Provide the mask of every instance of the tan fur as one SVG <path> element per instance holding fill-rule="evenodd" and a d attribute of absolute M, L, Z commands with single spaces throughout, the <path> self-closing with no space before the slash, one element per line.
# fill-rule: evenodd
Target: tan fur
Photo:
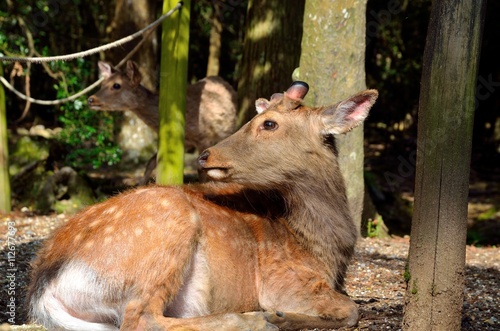
<path fill-rule="evenodd" d="M 163 330 L 264 330 L 314 328 L 334 328 L 357 323 L 358 315 L 356 305 L 342 291 L 346 267 L 353 252 L 357 234 L 349 214 L 343 181 L 339 171 L 334 149 L 322 132 L 340 130 L 336 125 L 351 127 L 360 123 L 350 121 L 349 117 L 364 118 L 376 97 L 376 91 L 368 91 L 356 107 L 341 110 L 347 112 L 332 124 L 324 124 L 323 114 L 336 111 L 330 107 L 314 109 L 299 105 L 305 93 L 292 87 L 284 95 L 265 103 L 263 111 L 235 134 L 200 155 L 200 166 L 208 177 L 219 182 L 177 187 L 152 186 L 131 191 L 86 209 L 56 231 L 39 253 L 34 263 L 29 298 L 33 318 L 47 327 L 80 330 Z"/>

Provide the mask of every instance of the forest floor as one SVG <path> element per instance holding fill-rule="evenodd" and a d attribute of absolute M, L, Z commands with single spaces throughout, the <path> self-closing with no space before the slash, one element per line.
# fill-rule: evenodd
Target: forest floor
<path fill-rule="evenodd" d="M 349 270 L 346 281 L 347 291 L 359 306 L 361 318 L 358 327 L 342 330 L 400 330 L 403 315 L 405 284 L 403 276 L 409 245 L 409 237 L 393 237 L 389 239 L 360 239 L 355 256 Z M 15 235 L 15 249 L 16 255 L 14 263 L 15 270 L 15 296 L 8 295 L 10 281 L 5 276 L 1 278 L 0 308 L 0 331 L 12 330 L 43 330 L 29 325 L 11 327 L 8 322 L 6 303 L 14 296 L 16 305 L 15 325 L 27 324 L 26 307 L 24 303 L 25 288 L 28 281 L 29 263 L 43 240 L 59 225 L 67 221 L 66 215 L 55 215 L 43 216 L 22 212 L 15 212 L 7 215 L 1 215 L 0 233 L 7 234 L 9 221 L 14 223 L 17 231 Z M 463 310 L 462 331 L 489 331 L 500 329 L 500 297 L 497 292 L 500 287 L 500 248 L 467 246 L 465 299 Z M 1 245 L 2 255 L 0 269 L 4 271 L 11 268 L 6 258 L 7 251 L 6 242 L 2 237 Z"/>

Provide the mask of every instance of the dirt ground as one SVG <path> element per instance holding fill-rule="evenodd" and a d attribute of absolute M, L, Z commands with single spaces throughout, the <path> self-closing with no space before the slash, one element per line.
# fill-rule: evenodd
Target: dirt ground
<path fill-rule="evenodd" d="M 356 255 L 347 275 L 347 291 L 359 306 L 361 317 L 358 327 L 342 330 L 400 330 L 403 313 L 405 286 L 403 275 L 410 239 L 397 237 L 389 239 L 361 239 L 358 245 Z M 27 324 L 24 301 L 24 289 L 28 281 L 27 274 L 29 263 L 44 238 L 56 227 L 67 220 L 66 215 L 39 216 L 21 212 L 1 216 L 0 226 L 2 258 L 0 262 L 0 270 L 5 271 L 15 267 L 15 294 L 16 306 L 15 325 Z M 497 292 L 500 287 L 500 248 L 467 246 L 467 255 L 465 301 L 463 309 L 462 331 L 489 331 L 500 329 L 500 297 Z M 12 296 L 8 295 L 11 281 L 5 276 L 1 277 L 0 307 L 0 323 L 8 323 L 7 304 Z M 9 221 L 17 231 L 15 235 L 15 260 L 9 261 L 7 257 L 7 246 L 6 237 Z M 33 326 L 11 327 L 7 324 L 2 324 L 0 331 L 15 329 L 27 329 L 34 330 Z"/>

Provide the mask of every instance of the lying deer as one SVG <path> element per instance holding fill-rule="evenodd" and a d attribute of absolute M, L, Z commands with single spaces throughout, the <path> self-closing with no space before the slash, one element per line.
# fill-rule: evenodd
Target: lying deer
<path fill-rule="evenodd" d="M 334 105 L 312 109 L 300 103 L 308 90 L 307 84 L 297 81 L 283 94 L 274 94 L 270 101 L 261 98 L 256 101 L 257 115 L 236 133 L 199 155 L 199 166 L 213 182 L 172 187 L 152 186 L 133 190 L 86 209 L 57 230 L 44 245 L 34 262 L 28 296 L 32 319 L 50 329 L 87 330 L 232 330 L 266 330 L 316 328 L 333 328 L 355 325 L 359 319 L 356 304 L 343 293 L 344 276 L 356 242 L 356 228 L 350 216 L 344 184 L 338 165 L 334 137 L 347 132 L 361 123 L 377 98 L 376 90 L 366 90 Z"/>
<path fill-rule="evenodd" d="M 185 144 L 186 150 L 196 149 L 200 152 L 222 140 L 234 132 L 236 123 L 237 95 L 233 88 L 220 77 L 211 76 L 203 79 L 194 84 L 188 86 L 186 97 L 186 121 Z M 87 101 L 90 108 L 95 110 L 122 111 L 128 110 L 133 112 L 143 121 L 157 133 L 159 127 L 158 94 L 146 89 L 141 83 L 142 78 L 136 63 L 128 60 L 124 71 L 119 71 L 113 68 L 110 64 L 99 61 L 98 66 L 102 75 L 105 79 L 97 93 L 89 97 Z M 156 156 L 155 154 L 146 167 L 145 179 L 147 180 L 156 166 Z"/>

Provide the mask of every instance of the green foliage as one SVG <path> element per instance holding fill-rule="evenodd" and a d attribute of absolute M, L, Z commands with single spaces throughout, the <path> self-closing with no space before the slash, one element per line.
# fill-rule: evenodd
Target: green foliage
<path fill-rule="evenodd" d="M 49 156 L 49 145 L 48 141 L 27 136 L 23 136 L 18 139 L 12 139 L 13 143 L 9 146 L 10 152 L 9 161 L 9 172 L 11 176 L 15 176 L 25 167 L 34 162 L 46 160 Z"/>
<path fill-rule="evenodd" d="M 414 280 L 413 285 L 411 291 L 412 294 L 415 295 L 419 292 L 418 291 L 417 282 L 415 281 Z"/>
<path fill-rule="evenodd" d="M 94 29 L 101 30 L 105 27 L 104 20 L 108 13 L 102 11 L 104 4 L 101 0 L 82 2 L 78 0 L 65 1 L 59 0 L 20 0 L 11 2 L 0 2 L 0 52 L 8 56 L 24 56 L 30 53 L 29 39 L 32 38 L 34 49 L 43 56 L 65 54 L 95 46 L 94 39 L 88 37 L 87 34 L 95 38 L 96 33 Z M 34 122 L 42 123 L 46 125 L 63 126 L 63 130 L 57 138 L 57 142 L 61 144 L 65 152 L 53 157 L 78 170 L 116 164 L 120 161 L 122 152 L 113 141 L 113 117 L 108 113 L 90 111 L 86 105 L 86 97 L 82 96 L 78 99 L 55 108 L 45 108 L 32 105 L 30 111 L 35 118 Z M 67 62 L 54 62 L 48 63 L 52 78 L 48 78 L 47 73 L 41 65 L 31 65 L 31 69 L 27 70 L 24 64 L 25 72 L 31 76 L 31 90 L 36 92 L 36 97 L 40 99 L 60 99 L 68 97 L 86 87 L 95 76 L 95 59 L 90 57 Z M 9 108 L 15 110 L 24 107 L 23 102 L 19 108 L 17 99 L 11 98 Z M 17 119 L 21 114 L 13 114 L 10 119 Z"/>
<path fill-rule="evenodd" d="M 65 146 L 68 152 L 65 158 L 66 164 L 74 168 L 79 169 L 86 168 L 90 166 L 95 169 L 100 167 L 105 164 L 110 165 L 117 164 L 120 160 L 122 152 L 113 142 L 113 119 L 110 114 L 103 112 L 97 112 L 90 110 L 86 107 L 85 96 L 71 102 L 60 105 L 61 114 L 58 119 L 64 126 L 62 131 L 57 139 Z M 80 82 L 82 78 L 89 75 L 91 66 L 89 62 L 80 59 L 76 61 L 77 66 L 71 66 L 66 63 L 52 63 L 53 70 L 58 70 L 64 73 L 65 79 L 60 81 L 54 85 L 58 98 L 63 98 L 81 89 Z"/>
<path fill-rule="evenodd" d="M 112 141 L 112 130 L 113 122 L 111 116 L 81 108 L 81 101 L 77 100 L 74 103 L 64 107 L 63 113 L 59 118 L 64 125 L 64 128 L 59 137 L 59 141 L 65 144 L 71 150 L 66 156 L 66 164 L 78 169 L 84 168 L 90 165 L 95 169 L 100 167 L 105 164 L 110 165 L 117 164 L 120 160 L 122 152 Z"/>
<path fill-rule="evenodd" d="M 383 229 L 383 220 L 381 215 L 377 215 L 376 219 L 370 220 L 368 221 L 367 228 L 367 236 L 370 238 L 375 238 L 379 237 L 382 233 Z"/>
<path fill-rule="evenodd" d="M 489 220 L 489 219 L 493 219 L 495 215 L 498 211 L 495 207 L 492 207 L 487 210 L 479 215 L 478 215 L 477 219 L 480 221 Z"/>
<path fill-rule="evenodd" d="M 411 274 L 409 270 L 409 263 L 407 262 L 405 266 L 405 270 L 403 276 L 406 284 L 408 284 L 411 278 Z"/>

